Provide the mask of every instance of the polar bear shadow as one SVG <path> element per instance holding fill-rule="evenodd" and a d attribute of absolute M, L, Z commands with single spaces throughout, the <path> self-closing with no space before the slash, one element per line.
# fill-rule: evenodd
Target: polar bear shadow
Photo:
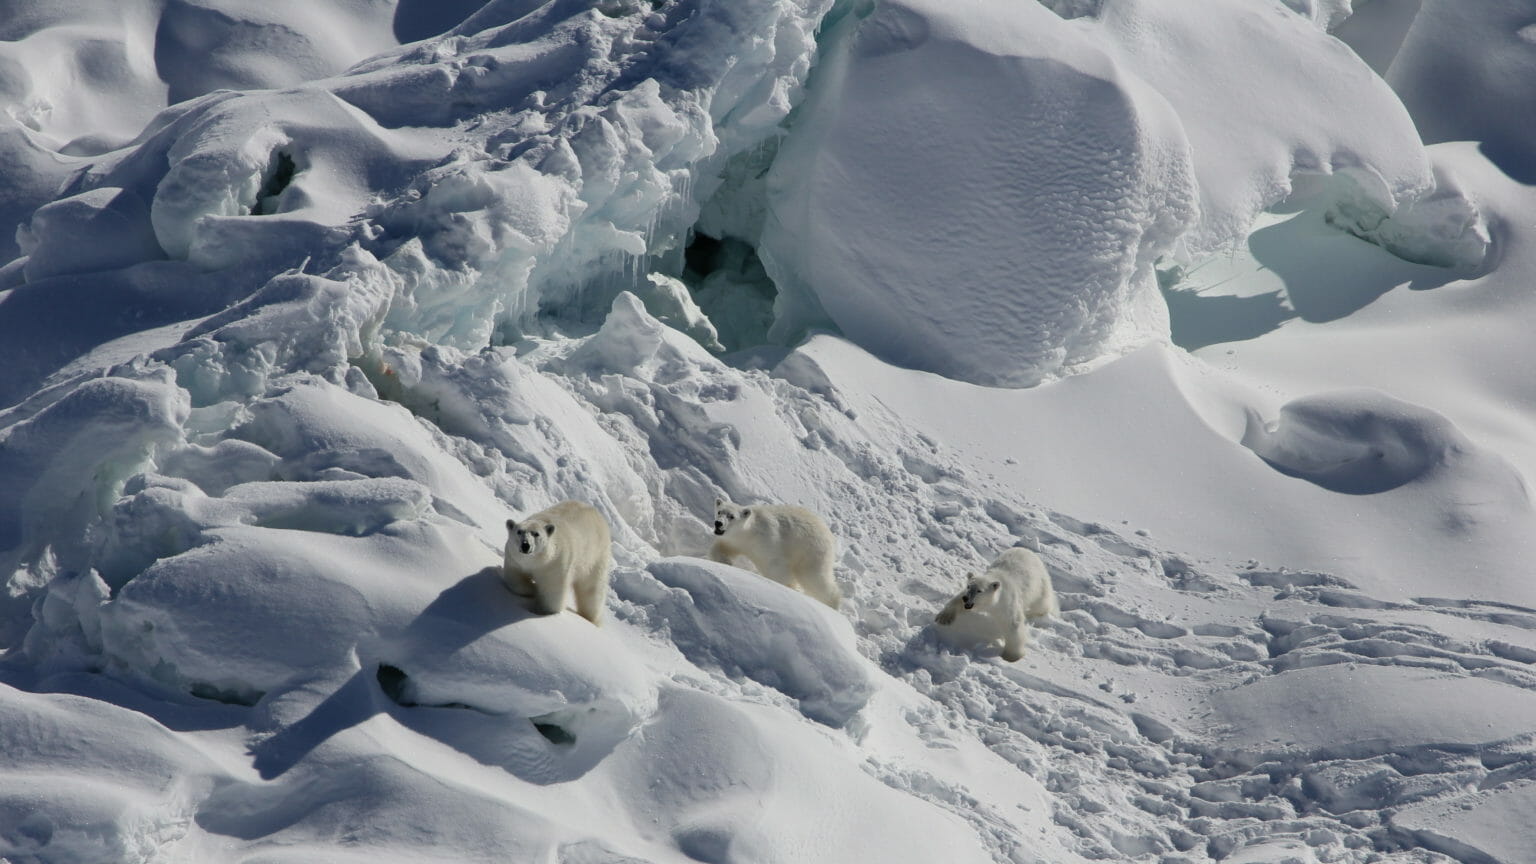
<path fill-rule="evenodd" d="M 389 701 L 381 706 L 404 727 L 441 742 L 485 765 L 503 768 L 524 781 L 543 785 L 575 779 L 597 765 L 612 748 L 602 743 L 615 735 L 583 735 L 579 743 L 568 731 L 574 723 L 564 718 L 525 717 L 494 706 L 474 704 L 473 687 L 462 697 L 444 698 L 435 694 L 460 672 L 466 658 L 463 652 L 479 640 L 505 628 L 548 618 L 529 609 L 527 599 L 514 595 L 504 582 L 502 566 L 491 565 L 468 575 L 441 591 L 415 618 L 371 670 L 379 691 Z M 579 718 L 588 728 L 604 718 Z"/>
<path fill-rule="evenodd" d="M 529 609 L 526 601 L 510 592 L 504 584 L 501 566 L 489 565 L 467 576 L 445 589 L 415 617 L 404 633 L 406 641 L 415 643 L 431 641 L 434 653 L 450 653 L 502 627 L 541 617 Z"/>

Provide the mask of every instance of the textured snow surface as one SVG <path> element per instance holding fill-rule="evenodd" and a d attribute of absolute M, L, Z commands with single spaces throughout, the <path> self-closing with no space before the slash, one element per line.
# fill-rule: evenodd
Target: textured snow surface
<path fill-rule="evenodd" d="M 1127 0 L 321 0 L 291 7 L 235 0 L 0 0 L 0 860 L 8 862 L 1052 862 L 1530 862 L 1536 774 L 1536 382 L 1536 188 L 1528 171 L 1530 4 L 1379 0 L 1212 0 L 1195 6 Z M 615 564 L 605 623 L 533 614 L 500 580 L 505 521 L 568 498 L 591 502 L 612 526 Z M 715 497 L 809 506 L 838 539 L 839 610 L 706 554 Z M 943 638 L 932 617 L 971 572 L 1018 544 L 1039 550 L 1061 601 L 1017 663 Z"/>
<path fill-rule="evenodd" d="M 845 335 L 887 360 L 985 384 L 1029 385 L 1062 365 L 1094 358 L 1121 328 L 1160 331 L 1151 265 L 1194 217 L 1194 189 L 1186 135 L 1164 99 L 1133 76 L 1124 76 L 1096 41 L 1036 4 L 919 2 L 883 2 L 864 20 L 843 22 L 812 99 L 782 149 L 769 180 L 769 216 L 762 249 L 768 269 L 792 301 L 818 304 Z"/>

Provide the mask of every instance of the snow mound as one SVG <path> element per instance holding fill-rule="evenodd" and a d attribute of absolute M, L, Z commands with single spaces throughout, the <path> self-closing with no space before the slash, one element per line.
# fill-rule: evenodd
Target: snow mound
<path fill-rule="evenodd" d="M 1185 134 L 1166 101 L 1121 69 L 1099 43 L 1038 5 L 974 0 L 960 4 L 903 0 L 881 4 L 863 20 L 852 14 L 839 23 L 810 96 L 778 154 L 769 181 L 769 213 L 759 253 L 781 291 L 774 336 L 788 338 L 824 317 L 856 343 L 889 361 L 979 383 L 1014 386 L 1033 384 L 1067 364 L 1091 359 L 1116 345 L 1167 331 L 1150 268 L 1195 218 L 1194 186 Z"/>
<path fill-rule="evenodd" d="M 1297 176 L 1343 174 L 1361 196 L 1388 214 L 1434 188 L 1431 166 L 1412 121 L 1392 90 L 1355 54 L 1300 15 L 1287 12 L 1274 3 L 1221 0 L 1204 5 L 1200 15 L 1150 0 L 1115 0 L 1104 5 L 1098 24 L 1120 62 L 1168 100 L 1187 134 L 1199 193 L 1200 224 L 1185 240 L 1191 252 L 1226 247 L 1244 238 L 1255 217 L 1291 194 Z"/>
<path fill-rule="evenodd" d="M 162 370 L 144 379 L 102 378 L 84 382 L 39 412 L 0 431 L 0 483 L 9 491 L 0 507 L 0 570 L 24 576 L 0 606 L 12 606 L 40 587 L 59 565 L 57 547 L 67 568 L 83 564 L 71 555 L 73 544 L 63 540 L 108 513 L 130 477 L 145 468 L 157 448 L 179 442 L 189 410 L 186 394 L 173 384 L 170 376 Z M 8 614 L 0 624 L 0 634 L 10 637 L 15 618 Z"/>
<path fill-rule="evenodd" d="M 1530 116 L 1536 115 L 1536 95 L 1529 84 L 1536 75 L 1536 19 L 1529 4 L 1520 0 L 1501 0 L 1472 4 L 1446 0 L 1424 0 L 1417 8 L 1401 44 L 1382 74 L 1401 97 L 1426 142 L 1479 140 L 1491 158 L 1510 175 L 1528 184 L 1536 179 L 1536 147 L 1531 134 Z"/>
<path fill-rule="evenodd" d="M 833 727 L 845 726 L 869 699 L 875 688 L 871 667 L 857 652 L 853 631 L 842 617 L 796 591 L 738 568 L 687 558 L 669 558 L 649 565 L 648 572 L 660 585 L 637 575 L 624 575 L 616 586 L 622 595 L 635 602 L 643 602 L 668 623 L 674 643 L 695 665 L 720 668 L 728 674 L 741 674 L 796 699 L 805 715 Z"/>
<path fill-rule="evenodd" d="M 23 268 L 26 281 L 39 281 L 54 275 L 115 269 L 143 261 L 163 258 L 164 254 L 145 217 L 148 211 L 146 203 L 130 190 L 108 187 L 99 187 L 77 195 L 55 201 L 34 211 L 30 223 L 18 227 L 17 238 L 21 253 L 27 257 Z"/>
<path fill-rule="evenodd" d="M 1347 0 L 1216 0 L 1199 8 L 1128 0 L 599 0 L 321 0 L 292 7 L 244 0 L 0 0 L 0 217 L 25 224 L 0 283 L 0 858 L 11 860 L 730 862 L 1053 861 L 1522 861 L 1535 757 L 1528 720 L 1536 687 L 1536 543 L 1524 480 L 1534 462 L 1529 365 L 1536 197 L 1465 143 L 1439 148 L 1433 178 L 1394 98 L 1322 31 L 1349 12 Z M 1309 211 L 1253 250 L 1301 319 L 1193 357 L 1162 343 L 1092 362 L 1165 332 L 1151 268 L 1222 242 L 1268 205 Z M 499 578 L 505 519 L 569 497 L 593 502 L 611 524 L 616 565 L 603 628 L 571 614 L 533 615 Z M 700 560 L 711 500 L 720 495 L 810 506 L 838 536 L 845 602 L 836 612 L 756 575 Z M 1022 542 L 1046 560 L 1062 604 L 1014 665 L 941 646 L 932 620 L 961 573 Z M 1304 299 L 1338 286 L 1358 292 L 1312 316 Z M 861 346 L 959 379 L 892 366 Z"/>
<path fill-rule="evenodd" d="M 1285 403 L 1276 422 L 1262 425 L 1253 414 L 1242 442 L 1276 469 L 1332 491 L 1359 495 L 1381 493 L 1446 471 L 1474 484 L 1486 494 L 1499 489 L 1504 505 L 1529 505 L 1522 481 L 1506 462 L 1474 445 L 1450 421 L 1435 412 L 1400 401 L 1377 391 L 1351 390 L 1308 397 Z M 1486 472 L 1492 475 L 1471 481 L 1466 474 Z"/>
<path fill-rule="evenodd" d="M 616 753 L 609 770 L 633 807 L 634 822 L 642 836 L 662 835 L 688 861 L 937 861 L 980 862 L 994 860 L 968 825 L 953 813 L 937 813 L 868 773 L 826 770 L 843 759 L 843 744 L 806 727 L 779 724 L 761 707 L 728 702 L 708 694 L 675 687 L 664 692 L 657 718 L 644 729 L 646 750 Z"/>
<path fill-rule="evenodd" d="M 141 862 L 154 860 L 159 851 L 184 839 L 191 829 L 196 803 L 227 777 L 199 747 L 147 716 L 102 700 L 57 694 L 32 694 L 0 683 L 0 752 L 4 752 L 6 782 L 0 788 L 0 854 L 12 860 L 103 861 Z M 59 773 L 63 764 L 73 765 L 80 773 Z"/>

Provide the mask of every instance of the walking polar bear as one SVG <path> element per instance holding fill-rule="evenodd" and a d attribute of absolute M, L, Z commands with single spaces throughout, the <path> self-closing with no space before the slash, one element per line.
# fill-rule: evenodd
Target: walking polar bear
<path fill-rule="evenodd" d="M 839 607 L 842 595 L 835 582 L 833 568 L 836 552 L 836 540 L 824 521 L 815 513 L 802 507 L 782 505 L 738 506 L 723 498 L 717 498 L 714 525 L 715 540 L 709 554 L 711 560 L 730 565 L 737 556 L 748 558 L 760 574 L 776 582 L 799 590 L 834 609 Z"/>
<path fill-rule="evenodd" d="M 1028 636 L 1028 619 L 1059 614 L 1059 605 L 1046 567 L 1037 554 L 1027 548 L 1015 547 L 1002 552 L 981 577 L 968 572 L 966 588 L 943 607 L 935 619 L 938 624 L 950 626 L 961 620 L 967 633 L 985 641 L 1002 640 L 1001 659 L 1011 662 L 1021 659 Z"/>
<path fill-rule="evenodd" d="M 602 515 L 590 505 L 575 501 L 564 501 L 522 520 L 507 519 L 508 537 L 504 553 L 503 579 L 513 593 L 532 598 L 534 611 L 544 614 L 558 613 L 566 607 L 568 593 L 574 593 L 577 614 L 600 626 L 609 584 L 612 561 L 610 531 Z"/>

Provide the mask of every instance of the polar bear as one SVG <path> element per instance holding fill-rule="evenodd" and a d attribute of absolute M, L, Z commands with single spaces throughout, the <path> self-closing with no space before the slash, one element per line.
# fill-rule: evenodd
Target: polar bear
<path fill-rule="evenodd" d="M 1011 662 L 1021 659 L 1028 636 L 1028 619 L 1059 614 L 1059 606 L 1048 571 L 1039 556 L 1028 548 L 1016 547 L 1002 552 L 981 577 L 969 572 L 965 590 L 948 602 L 936 616 L 936 623 L 947 626 L 954 625 L 961 614 L 966 633 L 986 641 L 1002 640 L 1001 659 Z"/>
<path fill-rule="evenodd" d="M 837 542 L 823 519 L 813 512 L 802 507 L 782 505 L 740 506 L 717 497 L 714 524 L 715 540 L 709 554 L 710 560 L 730 564 L 736 556 L 747 557 L 761 575 L 786 586 L 797 589 L 835 609 L 842 597 L 832 574 Z"/>
<path fill-rule="evenodd" d="M 542 614 L 553 614 L 564 610 L 569 590 L 574 593 L 577 613 L 600 627 L 612 564 L 610 532 L 606 521 L 596 509 L 585 503 L 567 500 L 522 520 L 507 519 L 508 538 L 504 554 L 503 580 L 514 594 L 533 598 L 533 610 Z"/>

